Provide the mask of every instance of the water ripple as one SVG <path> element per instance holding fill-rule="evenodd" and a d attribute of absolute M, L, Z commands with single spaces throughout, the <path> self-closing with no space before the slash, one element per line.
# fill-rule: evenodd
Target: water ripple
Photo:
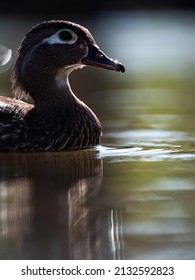
<path fill-rule="evenodd" d="M 132 132 L 127 131 L 114 134 L 115 139 L 118 137 L 123 140 L 125 144 L 127 144 L 127 139 L 129 140 L 128 145 L 118 145 L 113 147 L 99 146 L 98 149 L 98 158 L 110 158 L 111 162 L 142 161 L 147 161 L 151 162 L 160 161 L 190 160 L 195 160 L 195 148 L 194 150 L 195 135 L 191 133 L 176 131 L 137 130 Z M 188 143 L 188 145 L 185 144 Z"/>

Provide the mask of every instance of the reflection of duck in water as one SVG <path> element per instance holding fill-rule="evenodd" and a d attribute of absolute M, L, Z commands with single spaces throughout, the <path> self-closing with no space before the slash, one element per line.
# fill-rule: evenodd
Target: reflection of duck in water
<path fill-rule="evenodd" d="M 84 151 L 78 151 L 62 153 L 25 153 L 1 154 L 0 185 L 0 242 L 5 243 L 0 252 L 0 259 L 4 258 L 9 259 L 17 258 L 22 259 L 105 259 L 119 258 L 122 254 L 122 244 L 120 231 L 121 225 L 121 209 L 113 209 L 104 203 L 99 192 L 102 185 L 103 171 L 102 160 L 96 156 L 96 150 L 86 150 Z"/>
<path fill-rule="evenodd" d="M 24 102 L 4 97 L 0 97 L 0 151 L 52 151 L 88 148 L 92 147 L 100 143 L 101 129 L 100 122 L 92 111 L 74 95 L 69 86 L 68 76 L 72 71 L 85 65 L 89 65 L 116 71 L 124 72 L 125 70 L 123 65 L 109 58 L 100 50 L 89 31 L 80 25 L 65 21 L 52 21 L 42 23 L 34 27 L 25 37 L 18 51 L 17 59 L 13 69 L 12 78 L 12 84 L 13 94 L 17 97 L 30 95 L 34 102 L 34 106 Z"/>

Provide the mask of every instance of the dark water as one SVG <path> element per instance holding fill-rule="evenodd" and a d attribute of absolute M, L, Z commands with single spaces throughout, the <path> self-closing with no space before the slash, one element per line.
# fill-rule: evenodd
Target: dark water
<path fill-rule="evenodd" d="M 71 79 L 75 92 L 81 92 L 81 97 L 98 115 L 104 128 L 102 146 L 94 150 L 73 152 L 20 154 L 0 154 L 0 259 L 195 259 L 195 253 L 195 104 L 194 81 L 195 71 L 194 44 L 195 38 L 194 13 L 164 14 L 116 14 L 105 17 L 101 14 L 95 29 L 91 23 L 93 34 L 101 44 L 102 49 L 110 55 L 119 59 L 124 63 L 127 69 L 125 75 L 92 69 L 79 71 Z M 9 73 L 0 75 L 1 95 L 7 93 L 9 88 L 7 81 Z M 106 23 L 107 29 L 103 29 L 102 25 Z M 86 82 L 81 82 L 80 77 Z"/>

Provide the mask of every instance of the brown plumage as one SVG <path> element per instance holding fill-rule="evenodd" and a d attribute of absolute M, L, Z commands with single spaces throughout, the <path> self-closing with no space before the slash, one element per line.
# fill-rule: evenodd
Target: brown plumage
<path fill-rule="evenodd" d="M 24 38 L 18 51 L 15 63 L 13 67 L 11 78 L 12 88 L 13 95 L 18 98 L 28 95 L 33 99 L 34 105 L 29 104 L 12 98 L 0 97 L 0 151 L 52 151 L 81 149 L 90 148 L 100 144 L 101 130 L 101 125 L 95 114 L 81 101 L 74 95 L 70 87 L 68 79 L 69 75 L 72 71 L 85 65 L 89 65 L 116 71 L 124 72 L 124 66 L 116 61 L 109 58 L 100 50 L 90 32 L 83 27 L 77 24 L 65 21 L 60 21 L 56 20 L 42 23 L 34 27 Z"/>

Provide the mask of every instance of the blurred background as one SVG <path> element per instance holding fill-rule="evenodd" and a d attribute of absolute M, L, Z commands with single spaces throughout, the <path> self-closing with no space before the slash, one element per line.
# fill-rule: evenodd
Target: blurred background
<path fill-rule="evenodd" d="M 87 3 L 76 0 L 69 1 L 58 0 L 54 3 L 45 0 L 39 1 L 34 1 L 34 3 L 28 3 L 21 0 L 16 2 L 14 1 L 1 1 L 1 13 L 14 13 L 22 14 L 26 13 L 29 15 L 41 15 L 43 14 L 48 15 L 52 15 L 54 14 L 59 15 L 59 13 L 71 13 L 71 15 L 82 14 L 87 16 L 92 17 L 102 11 L 110 11 L 119 10 L 123 11 L 146 10 L 150 11 L 155 10 L 190 10 L 194 8 L 194 3 L 188 0 L 184 1 L 180 0 L 181 1 L 167 0 L 162 1 L 148 0 L 109 0 L 105 1 L 101 0 L 97 3 Z"/>
<path fill-rule="evenodd" d="M 34 25 L 44 20 L 63 19 L 77 22 L 90 30 L 101 49 L 109 56 L 120 61 L 127 68 L 124 74 L 86 67 L 71 74 L 70 80 L 73 90 L 77 96 L 90 106 L 100 119 L 104 129 L 102 145 L 98 151 L 73 153 L 1 155 L 0 184 L 0 259 L 16 258 L 21 259 L 37 258 L 92 259 L 195 259 L 195 253 L 195 70 L 195 4 L 190 1 L 175 1 L 171 0 L 157 1 L 148 0 L 132 1 L 97 1 L 93 2 L 77 1 L 35 1 L 0 1 L 0 42 L 2 53 L 7 54 L 0 61 L 0 95 L 11 96 L 10 87 L 10 80 L 11 63 L 25 33 Z"/>

